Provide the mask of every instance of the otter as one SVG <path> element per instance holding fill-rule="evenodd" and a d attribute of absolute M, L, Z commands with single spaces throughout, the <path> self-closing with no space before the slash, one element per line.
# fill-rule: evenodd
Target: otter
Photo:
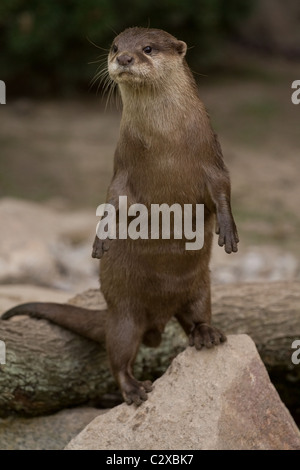
<path fill-rule="evenodd" d="M 231 189 L 229 173 L 224 163 L 220 144 L 211 126 L 208 114 L 199 96 L 196 83 L 185 59 L 187 44 L 162 30 L 133 27 L 125 30 L 114 39 L 108 57 L 108 70 L 111 80 L 118 85 L 123 106 L 119 139 L 115 152 L 113 176 L 107 194 L 107 202 L 113 205 L 118 213 L 119 196 L 127 196 L 128 204 L 141 203 L 148 207 L 154 204 L 204 204 L 204 245 L 201 250 L 191 251 L 185 249 L 184 240 L 170 239 L 101 239 L 96 236 L 91 256 L 101 259 L 100 281 L 103 294 L 107 303 L 107 312 L 95 312 L 68 305 L 37 303 L 18 306 L 5 313 L 2 318 L 7 319 L 14 315 L 28 314 L 34 317 L 47 319 L 97 341 L 102 341 L 105 334 L 108 356 L 112 372 L 127 403 L 141 405 L 153 387 L 150 381 L 139 382 L 133 375 L 133 365 L 141 342 L 154 347 L 159 344 L 166 324 L 172 317 L 176 318 L 189 338 L 189 344 L 199 350 L 203 347 L 210 348 L 226 341 L 226 336 L 211 324 L 211 294 L 209 265 L 214 228 L 219 237 L 218 244 L 225 247 L 227 253 L 236 252 L 239 239 L 231 208 Z"/>

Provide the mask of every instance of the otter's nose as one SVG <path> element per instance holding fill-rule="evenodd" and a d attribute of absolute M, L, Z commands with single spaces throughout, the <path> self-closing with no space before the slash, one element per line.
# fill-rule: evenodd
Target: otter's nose
<path fill-rule="evenodd" d="M 117 57 L 117 62 L 118 60 L 119 65 L 126 66 L 134 63 L 134 59 L 133 57 L 126 54 L 123 54 Z"/>

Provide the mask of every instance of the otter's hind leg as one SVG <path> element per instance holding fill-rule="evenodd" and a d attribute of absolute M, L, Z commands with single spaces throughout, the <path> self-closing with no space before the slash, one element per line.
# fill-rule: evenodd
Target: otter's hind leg
<path fill-rule="evenodd" d="M 121 390 L 124 399 L 128 405 L 133 403 L 138 406 L 147 399 L 147 393 L 152 390 L 152 385 L 150 381 L 140 382 L 134 378 L 132 370 L 133 366 L 138 350 L 143 338 L 144 331 L 142 327 L 136 323 L 131 315 L 127 312 L 119 311 L 108 312 L 106 335 L 107 350 L 112 372 Z"/>
<path fill-rule="evenodd" d="M 202 288 L 199 289 L 199 296 L 195 299 L 186 305 L 182 311 L 178 312 L 175 316 L 189 338 L 189 344 L 199 350 L 203 347 L 211 348 L 212 347 L 226 341 L 226 337 L 220 330 L 215 327 L 211 326 L 211 305 L 210 284 L 208 282 L 202 284 Z"/>

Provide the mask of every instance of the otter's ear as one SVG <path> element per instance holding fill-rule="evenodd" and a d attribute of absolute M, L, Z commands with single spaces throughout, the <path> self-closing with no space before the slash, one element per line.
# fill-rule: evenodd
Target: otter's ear
<path fill-rule="evenodd" d="M 187 44 L 185 42 L 181 41 L 177 41 L 176 46 L 176 48 L 180 56 L 181 55 L 183 58 L 186 54 L 187 48 Z"/>

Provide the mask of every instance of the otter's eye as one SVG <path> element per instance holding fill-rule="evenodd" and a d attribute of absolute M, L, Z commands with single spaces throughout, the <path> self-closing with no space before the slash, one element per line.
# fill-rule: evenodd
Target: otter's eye
<path fill-rule="evenodd" d="M 144 53 L 149 54 L 152 52 L 152 47 L 150 46 L 146 46 L 143 50 Z"/>
<path fill-rule="evenodd" d="M 115 53 L 119 50 L 118 49 L 117 45 L 114 44 L 112 47 L 112 52 Z"/>

